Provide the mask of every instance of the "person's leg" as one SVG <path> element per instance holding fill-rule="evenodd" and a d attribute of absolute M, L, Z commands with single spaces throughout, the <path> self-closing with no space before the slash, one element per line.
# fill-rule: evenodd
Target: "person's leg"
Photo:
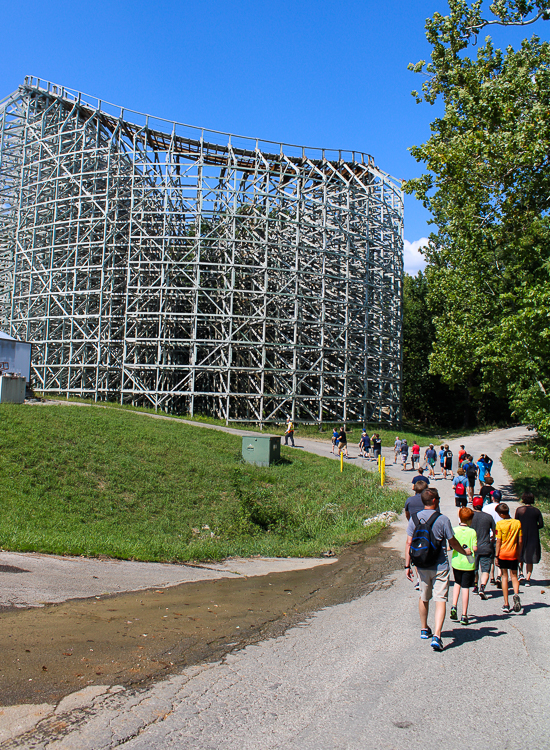
<path fill-rule="evenodd" d="M 515 594 L 519 594 L 519 583 L 517 571 L 513 570 L 510 570 L 510 575 L 511 577 L 513 590 Z"/>
<path fill-rule="evenodd" d="M 469 602 L 469 588 L 463 588 L 461 589 L 462 593 L 462 617 L 467 617 L 468 606 Z"/>
<path fill-rule="evenodd" d="M 504 601 L 504 605 L 507 607 L 509 606 L 508 587 L 508 570 L 502 567 L 501 572 L 501 584 Z"/>
<path fill-rule="evenodd" d="M 532 575 L 533 569 L 533 564 L 527 564 L 525 565 L 526 571 L 526 580 L 529 581 L 530 581 Z"/>
<path fill-rule="evenodd" d="M 454 582 L 453 593 L 453 609 L 456 609 L 458 601 L 460 595 L 461 587 L 458 583 Z"/>
<path fill-rule="evenodd" d="M 441 633 L 445 618 L 446 612 L 446 601 L 437 601 L 436 604 L 435 619 L 434 634 L 439 638 L 441 637 Z"/>
<path fill-rule="evenodd" d="M 429 611 L 429 603 L 427 600 L 426 602 L 419 598 L 419 606 L 418 604 L 421 627 L 421 629 L 427 629 L 427 622 Z"/>

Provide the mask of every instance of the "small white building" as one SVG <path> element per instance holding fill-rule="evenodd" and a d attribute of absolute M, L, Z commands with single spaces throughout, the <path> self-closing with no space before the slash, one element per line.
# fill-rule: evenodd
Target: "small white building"
<path fill-rule="evenodd" d="M 30 375 L 32 347 L 31 343 L 19 341 L 4 332 L 0 331 L 0 403 L 23 403 L 25 397 L 26 385 L 30 380 Z"/>

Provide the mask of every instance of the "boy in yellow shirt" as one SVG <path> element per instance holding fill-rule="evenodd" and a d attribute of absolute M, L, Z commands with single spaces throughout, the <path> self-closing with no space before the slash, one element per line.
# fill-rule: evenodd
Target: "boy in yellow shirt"
<path fill-rule="evenodd" d="M 508 570 L 510 573 L 514 593 L 513 598 L 513 612 L 521 612 L 521 604 L 519 593 L 518 567 L 522 548 L 522 540 L 521 523 L 515 519 L 510 518 L 508 504 L 501 503 L 494 509 L 501 520 L 496 523 L 496 548 L 495 552 L 497 563 L 501 570 L 502 589 L 504 600 L 502 610 L 506 613 L 510 612 L 508 592 Z"/>

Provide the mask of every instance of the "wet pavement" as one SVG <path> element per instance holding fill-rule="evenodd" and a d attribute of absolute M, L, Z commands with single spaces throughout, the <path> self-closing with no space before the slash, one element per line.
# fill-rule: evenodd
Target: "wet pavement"
<path fill-rule="evenodd" d="M 141 686 L 191 665 L 218 660 L 227 653 L 280 634 L 322 608 L 350 601 L 372 590 L 377 583 L 400 564 L 399 555 L 379 542 L 366 545 L 355 545 L 332 564 L 253 577 L 192 582 L 164 588 L 50 604 L 41 608 L 4 610 L 1 616 L 0 646 L 3 656 L 0 672 L 0 705 L 55 703 L 76 690 L 95 685 Z"/>

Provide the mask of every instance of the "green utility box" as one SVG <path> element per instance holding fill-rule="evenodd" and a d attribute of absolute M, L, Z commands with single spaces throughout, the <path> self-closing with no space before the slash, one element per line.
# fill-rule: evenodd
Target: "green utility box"
<path fill-rule="evenodd" d="M 281 440 L 280 436 L 243 436 L 242 441 L 242 455 L 244 460 L 249 463 L 259 466 L 268 466 L 280 459 L 280 454 Z"/>

